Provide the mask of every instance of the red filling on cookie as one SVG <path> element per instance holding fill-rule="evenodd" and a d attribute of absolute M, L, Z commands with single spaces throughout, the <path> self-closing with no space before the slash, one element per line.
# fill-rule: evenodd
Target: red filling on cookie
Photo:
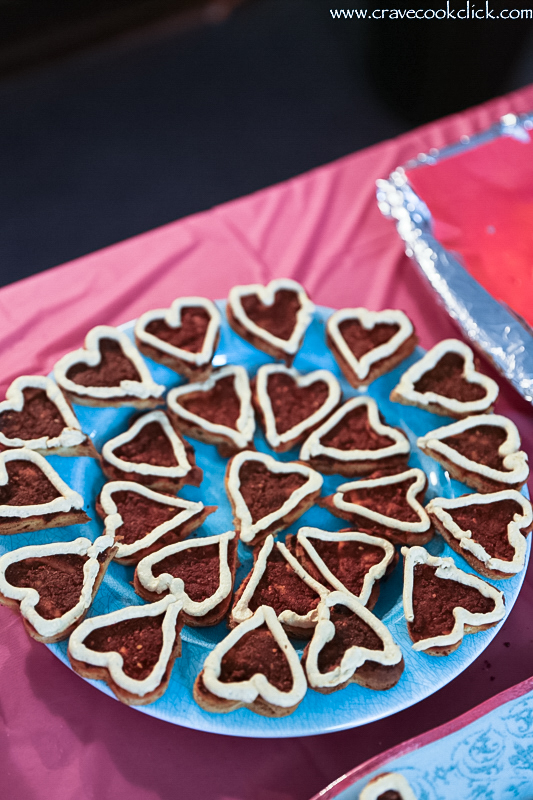
<path fill-rule="evenodd" d="M 24 506 L 46 504 L 61 496 L 60 493 L 48 479 L 39 467 L 30 461 L 22 460 L 6 461 L 5 465 L 8 476 L 8 483 L 0 488 L 0 505 Z"/>
<path fill-rule="evenodd" d="M 206 334 L 211 318 L 208 312 L 203 307 L 194 306 L 181 308 L 181 319 L 179 327 L 171 327 L 162 319 L 153 320 L 146 325 L 146 332 L 177 348 L 194 353 L 201 352 Z"/>
<path fill-rule="evenodd" d="M 274 302 L 270 305 L 264 305 L 256 294 L 250 294 L 241 297 L 241 304 L 247 316 L 257 325 L 280 339 L 289 340 L 297 323 L 297 315 L 300 308 L 299 296 L 294 290 L 280 289 L 275 293 Z"/>
<path fill-rule="evenodd" d="M 415 642 L 421 640 L 437 636 L 449 634 L 453 629 L 455 622 L 453 612 L 454 608 L 461 607 L 473 613 L 488 613 L 494 610 L 495 602 L 492 598 L 485 597 L 476 588 L 451 580 L 436 577 L 436 568 L 426 564 L 417 564 L 414 569 L 413 594 L 414 621 L 409 623 L 409 630 Z"/>
<path fill-rule="evenodd" d="M 507 527 L 514 518 L 515 514 L 522 516 L 523 512 L 522 506 L 514 500 L 506 499 L 487 504 L 475 504 L 456 509 L 446 509 L 454 521 L 464 531 L 470 530 L 474 541 L 479 543 L 491 556 L 503 560 L 512 561 L 515 552 L 508 539 Z"/>
<path fill-rule="evenodd" d="M 389 526 L 380 523 L 351 511 L 350 516 L 358 530 L 378 536 L 386 536 L 395 535 L 394 520 L 413 523 L 420 521 L 420 517 L 407 501 L 406 497 L 409 487 L 417 478 L 412 478 L 396 483 L 363 488 L 357 488 L 344 493 L 344 499 L 348 502 L 360 505 L 391 518 Z M 423 495 L 423 491 L 417 497 L 419 503 Z"/>
<path fill-rule="evenodd" d="M 10 564 L 5 571 L 6 580 L 13 586 L 23 588 L 34 588 L 39 594 L 39 601 L 35 608 L 37 612 L 46 620 L 58 618 L 76 606 L 80 599 L 84 580 L 84 566 L 89 557 L 72 554 L 59 554 L 54 556 L 38 557 L 32 557 Z"/>
<path fill-rule="evenodd" d="M 201 602 L 210 597 L 215 593 L 220 583 L 220 559 L 219 555 L 220 549 L 218 544 L 212 544 L 198 547 L 191 547 L 171 555 L 156 563 L 153 568 L 153 575 L 157 577 L 164 573 L 183 579 L 185 591 L 193 602 Z"/>
<path fill-rule="evenodd" d="M 431 392 L 463 402 L 469 402 L 479 400 L 486 396 L 486 391 L 484 387 L 476 383 L 470 383 L 463 377 L 464 359 L 459 353 L 449 352 L 442 357 L 433 368 L 424 373 L 414 385 L 414 390 L 420 393 Z"/>
<path fill-rule="evenodd" d="M 503 464 L 503 459 L 498 453 L 499 448 L 507 438 L 507 434 L 504 428 L 491 425 L 485 425 L 481 424 L 468 429 L 463 432 L 444 438 L 443 442 L 470 460 L 499 471 L 505 471 Z"/>
<path fill-rule="evenodd" d="M 125 355 L 118 341 L 110 338 L 102 338 L 99 342 L 99 349 L 101 356 L 100 363 L 95 366 L 90 366 L 83 362 L 75 363 L 66 373 L 67 378 L 77 384 L 92 387 L 110 387 L 119 386 L 122 380 L 127 380 L 141 382 L 141 377 L 134 365 Z"/>
<path fill-rule="evenodd" d="M 116 491 L 112 496 L 117 508 L 117 512 L 122 517 L 123 523 L 117 530 L 115 536 L 116 541 L 128 545 L 141 539 L 157 527 L 180 513 L 181 509 L 158 502 L 133 491 Z"/>
<path fill-rule="evenodd" d="M 280 509 L 295 491 L 307 482 L 307 477 L 295 472 L 289 473 L 282 472 L 273 474 L 263 463 L 253 460 L 244 463 L 239 471 L 240 491 L 249 510 L 254 524 L 258 521 L 271 513 Z"/>
<path fill-rule="evenodd" d="M 163 637 L 162 626 L 164 614 L 153 617 L 143 617 L 126 620 L 96 629 L 85 638 L 84 644 L 88 649 L 98 652 L 119 652 L 123 659 L 123 671 L 127 676 L 136 680 L 143 680 L 151 673 L 160 657 L 163 644 Z"/>
<path fill-rule="evenodd" d="M 24 401 L 21 411 L 8 410 L 0 413 L 0 431 L 9 439 L 19 438 L 25 440 L 36 439 L 45 436 L 52 438 L 58 437 L 65 427 L 65 423 L 57 407 L 48 397 L 45 390 L 28 386 L 22 390 Z"/>
<path fill-rule="evenodd" d="M 178 464 L 170 441 L 159 422 L 153 421 L 143 426 L 134 438 L 114 450 L 114 454 L 119 458 L 129 462 L 150 464 L 158 466 L 173 467 Z"/>
<path fill-rule="evenodd" d="M 390 446 L 396 443 L 390 437 L 379 434 L 371 426 L 368 417 L 367 406 L 358 406 L 347 413 L 342 418 L 332 429 L 322 436 L 320 441 L 323 446 L 338 449 L 343 451 L 350 450 L 378 450 Z"/>
<path fill-rule="evenodd" d="M 339 330 L 346 343 L 353 354 L 358 359 L 373 349 L 389 341 L 399 331 L 400 326 L 396 324 L 383 323 L 379 323 L 370 329 L 366 329 L 359 320 L 355 319 L 346 319 L 339 324 Z"/>
<path fill-rule="evenodd" d="M 216 381 L 212 389 L 205 391 L 197 391 L 182 395 L 178 399 L 179 404 L 187 410 L 212 423 L 226 426 L 232 429 L 236 429 L 241 409 L 240 398 L 235 390 L 234 377 L 230 375 Z"/>
<path fill-rule="evenodd" d="M 371 568 L 382 561 L 384 557 L 384 551 L 382 547 L 371 545 L 367 543 L 349 540 L 336 542 L 322 540 L 317 538 L 311 538 L 311 543 L 330 571 L 349 591 L 358 596 L 362 590 L 365 577 Z"/>
<path fill-rule="evenodd" d="M 316 607 L 320 601 L 320 596 L 297 575 L 278 549 L 274 546 L 268 558 L 265 570 L 249 603 L 249 608 L 254 612 L 260 605 L 266 605 L 272 607 L 278 616 L 283 610 L 290 610 L 301 616 L 305 615 Z"/>
<path fill-rule="evenodd" d="M 267 389 L 276 423 L 276 428 L 279 434 L 283 434 L 306 419 L 323 406 L 328 397 L 329 391 L 327 383 L 319 380 L 306 387 L 299 387 L 296 381 L 291 376 L 284 373 L 273 373 L 268 378 Z"/>
<path fill-rule="evenodd" d="M 238 641 L 222 658 L 219 680 L 224 683 L 242 682 L 248 680 L 255 674 L 260 673 L 265 675 L 270 684 L 281 691 L 287 692 L 291 690 L 293 685 L 293 677 L 287 659 L 277 643 L 269 629 L 265 626 L 261 626 L 241 636 Z"/>
<path fill-rule="evenodd" d="M 318 668 L 321 673 L 329 672 L 339 666 L 346 651 L 351 647 L 357 646 L 364 647 L 370 650 L 383 650 L 383 642 L 371 627 L 349 609 L 344 606 L 339 605 L 332 608 L 330 612 L 330 619 L 335 627 L 335 634 L 332 640 L 326 643 L 320 652 L 318 658 Z"/>

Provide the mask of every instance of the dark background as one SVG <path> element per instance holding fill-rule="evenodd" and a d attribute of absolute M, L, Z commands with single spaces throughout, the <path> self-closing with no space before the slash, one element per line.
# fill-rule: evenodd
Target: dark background
<path fill-rule="evenodd" d="M 0 284 L 5 284 L 186 215 L 270 185 L 441 116 L 458 111 L 533 81 L 533 35 L 531 21 L 452 22 L 332 20 L 329 8 L 438 7 L 442 4 L 326 0 L 76 0 L 0 0 Z M 518 5 L 516 0 L 490 4 L 495 9 Z"/>

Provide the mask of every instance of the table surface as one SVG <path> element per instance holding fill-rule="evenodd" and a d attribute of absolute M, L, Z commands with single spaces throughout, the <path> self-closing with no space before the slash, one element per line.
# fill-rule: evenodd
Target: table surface
<path fill-rule="evenodd" d="M 438 148 L 486 128 L 506 112 L 522 113 L 533 109 L 533 86 L 429 125 L 253 195 L 169 225 L 0 290 L 0 370 L 1 392 L 20 373 L 46 374 L 60 355 L 81 345 L 85 332 L 97 323 L 120 324 L 151 308 L 164 307 L 176 296 L 200 294 L 214 298 L 225 297 L 234 283 L 267 282 L 273 277 L 290 276 L 303 282 L 316 303 L 336 307 L 362 305 L 374 309 L 399 306 L 412 316 L 424 348 L 458 332 L 412 263 L 406 258 L 392 224 L 381 217 L 375 203 L 375 181 L 419 153 Z M 509 620 L 486 652 L 459 678 L 427 700 L 390 718 L 359 729 L 315 737 L 283 740 L 250 740 L 196 732 L 147 717 L 95 690 L 62 665 L 47 649 L 27 637 L 16 614 L 0 607 L 0 764 L 4 794 L 9 798 L 75 800 L 173 800 L 178 797 L 200 800 L 306 800 L 341 774 L 388 748 L 447 721 L 530 675 L 530 655 L 533 638 L 533 589 L 529 575 Z M 526 451 L 533 451 L 532 408 L 505 386 L 496 409 L 518 423 Z"/>

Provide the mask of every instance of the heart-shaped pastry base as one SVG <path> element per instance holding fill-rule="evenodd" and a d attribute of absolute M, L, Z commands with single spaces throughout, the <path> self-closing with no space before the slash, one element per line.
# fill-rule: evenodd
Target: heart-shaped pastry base
<path fill-rule="evenodd" d="M 253 448 L 253 438 L 255 426 L 251 391 L 247 372 L 243 366 L 228 366 L 214 372 L 204 383 L 187 384 L 171 390 L 167 398 L 170 418 L 175 426 L 184 434 L 210 444 L 215 444 L 223 457 L 230 457 L 240 450 Z"/>
<path fill-rule="evenodd" d="M 228 295 L 227 314 L 228 322 L 235 332 L 254 346 L 285 362 L 289 366 L 300 348 L 306 331 L 312 320 L 315 307 L 300 284 L 290 279 L 275 279 L 266 286 L 255 284 L 233 287 Z"/>
<path fill-rule="evenodd" d="M 180 632 L 182 625 L 181 613 L 182 602 L 171 594 L 150 605 L 126 607 L 107 614 L 86 619 L 72 634 L 69 641 L 68 654 L 71 665 L 78 674 L 89 679 L 105 680 L 118 699 L 129 705 L 146 705 L 160 698 L 167 688 L 175 658 L 181 654 Z"/>
<path fill-rule="evenodd" d="M 113 481 L 105 484 L 96 502 L 96 511 L 104 521 L 106 533 L 114 537 L 117 550 L 114 560 L 125 565 L 134 565 L 147 556 L 167 546 L 181 541 L 200 526 L 209 514 L 215 511 L 217 507 L 207 506 L 200 502 L 194 502 L 156 492 L 133 481 Z"/>
<path fill-rule="evenodd" d="M 367 385 L 382 375 L 390 371 L 412 353 L 418 341 L 412 322 L 403 311 L 390 309 L 376 312 L 363 308 L 348 308 L 334 312 L 328 320 L 326 328 L 327 342 L 346 379 L 355 388 Z"/>
<path fill-rule="evenodd" d="M 359 800 L 391 800 L 418 800 L 411 787 L 403 775 L 396 773 L 383 773 L 370 780 L 359 796 Z"/>
<path fill-rule="evenodd" d="M 305 695 L 307 686 L 304 673 L 296 652 L 290 643 L 273 609 L 267 606 L 260 606 L 251 618 L 236 627 L 214 649 L 207 657 L 202 671 L 195 681 L 193 692 L 194 699 L 202 708 L 213 713 L 225 713 L 244 707 L 260 715 L 274 717 L 286 716 L 295 710 Z"/>
<path fill-rule="evenodd" d="M 415 546 L 401 549 L 405 559 L 403 601 L 409 634 L 414 643 L 413 649 L 437 656 L 447 655 L 459 647 L 465 634 L 472 633 L 492 627 L 505 616 L 504 596 L 499 590 L 477 577 L 457 568 L 452 558 L 431 556 L 424 548 Z"/>
<path fill-rule="evenodd" d="M 500 415 L 490 414 L 471 416 L 450 425 L 443 426 L 428 433 L 418 439 L 417 443 L 419 448 L 437 461 L 450 473 L 451 477 L 482 493 L 486 493 L 508 489 L 520 489 L 527 480 L 529 473 L 527 454 L 520 450 L 520 436 L 514 422 Z"/>
<path fill-rule="evenodd" d="M 134 586 L 136 593 L 150 602 L 157 600 L 163 595 L 170 593 L 180 598 L 183 604 L 183 623 L 192 627 L 203 627 L 216 625 L 225 617 L 230 606 L 238 561 L 237 552 L 238 539 L 233 531 L 217 535 L 198 538 L 171 545 L 144 559 L 138 564 L 134 578 Z"/>
<path fill-rule="evenodd" d="M 360 396 L 350 399 L 344 404 L 306 439 L 300 451 L 300 458 L 324 474 L 340 474 L 347 477 L 358 475 L 366 475 L 378 469 L 394 469 L 406 465 L 410 450 L 409 441 L 403 432 L 383 423 L 377 404 L 373 398 Z"/>
<path fill-rule="evenodd" d="M 473 414 L 490 412 L 499 394 L 498 383 L 477 371 L 474 360 L 474 355 L 470 347 L 461 341 L 450 338 L 437 344 L 403 374 L 399 384 L 392 391 L 390 399 L 395 402 L 418 407 L 436 414 L 463 418 Z"/>
<path fill-rule="evenodd" d="M 425 544 L 433 537 L 433 531 L 430 519 L 421 503 L 427 487 L 427 477 L 421 469 L 413 468 L 393 475 L 379 473 L 369 478 L 340 485 L 335 494 L 322 499 L 321 504 L 334 514 L 349 521 L 355 529 L 386 539 L 395 544 Z"/>
<path fill-rule="evenodd" d="M 73 541 L 22 547 L 5 554 L 0 560 L 0 602 L 5 605 L 20 610 L 25 628 L 31 637 L 41 642 L 52 643 L 65 639 L 84 618 L 99 587 L 115 551 L 112 537 L 102 535 L 93 542 L 86 538 L 79 538 Z"/>
<path fill-rule="evenodd" d="M 326 370 L 318 370 L 303 375 L 282 365 L 268 364 L 259 368 L 254 383 L 254 403 L 268 443 L 277 452 L 285 452 L 298 444 L 329 416 L 338 405 L 341 399 L 341 391 L 339 383 L 333 374 Z"/>
<path fill-rule="evenodd" d="M 233 509 L 235 529 L 244 543 L 254 546 L 260 543 L 270 534 L 274 534 L 286 528 L 314 504 L 320 493 L 323 481 L 320 474 L 306 465 L 296 462 L 280 462 L 268 455 L 260 452 L 245 451 L 235 456 L 228 464 L 226 474 L 226 490 Z"/>
<path fill-rule="evenodd" d="M 140 409 L 153 408 L 162 404 L 161 398 L 165 390 L 164 386 L 155 383 L 141 355 L 127 336 L 117 329 L 110 326 L 101 325 L 94 328 L 87 334 L 84 347 L 67 354 L 58 361 L 53 369 L 55 379 L 70 401 L 76 404 L 98 407 L 119 406 L 132 406 Z"/>
<path fill-rule="evenodd" d="M 318 610 L 318 621 L 311 641 L 306 647 L 302 660 L 310 687 L 316 691 L 327 694 L 341 689 L 354 682 L 367 688 L 377 690 L 388 690 L 398 683 L 405 666 L 401 651 L 384 624 L 352 596 L 336 591 L 325 597 Z"/>
<path fill-rule="evenodd" d="M 526 537 L 533 527 L 532 503 L 517 491 L 506 490 L 488 494 L 471 494 L 456 498 L 435 498 L 426 506 L 426 510 L 437 530 L 452 548 L 468 562 L 483 577 L 499 580 L 512 577 L 524 568 L 526 553 Z"/>
<path fill-rule="evenodd" d="M 159 309 L 146 312 L 135 323 L 135 337 L 138 348 L 145 355 L 193 381 L 204 381 L 211 372 L 211 362 L 219 340 L 221 316 L 215 304 L 206 298 L 198 297 L 186 297 L 176 299 L 169 309 Z"/>

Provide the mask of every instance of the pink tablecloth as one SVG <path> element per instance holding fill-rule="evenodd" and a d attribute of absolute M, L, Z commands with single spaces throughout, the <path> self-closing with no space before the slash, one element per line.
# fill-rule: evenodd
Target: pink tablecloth
<path fill-rule="evenodd" d="M 152 307 L 165 305 L 176 296 L 191 294 L 224 297 L 233 283 L 264 282 L 275 276 L 292 276 L 303 282 L 317 303 L 333 306 L 401 307 L 413 316 L 424 347 L 456 331 L 403 251 L 392 224 L 381 218 L 374 200 L 374 181 L 418 153 L 481 130 L 507 112 L 521 113 L 533 108 L 533 87 L 430 125 L 251 196 L 167 226 L 0 290 L 0 374 L 3 387 L 22 372 L 46 373 L 60 354 L 80 344 L 87 329 L 98 323 L 119 324 Z M 1 705 L 0 784 L 3 798 L 75 800 L 172 800 L 305 800 L 334 778 L 379 752 L 451 718 L 531 674 L 533 587 L 528 579 L 506 627 L 481 658 L 449 686 L 417 706 L 365 728 L 324 736 L 279 741 L 239 739 L 195 732 L 152 719 L 105 696 L 74 675 L 44 647 L 27 638 L 18 618 L 4 607 L 0 609 L 0 693 Z M 532 409 L 506 388 L 498 407 L 520 425 L 526 449 L 533 449 Z"/>

